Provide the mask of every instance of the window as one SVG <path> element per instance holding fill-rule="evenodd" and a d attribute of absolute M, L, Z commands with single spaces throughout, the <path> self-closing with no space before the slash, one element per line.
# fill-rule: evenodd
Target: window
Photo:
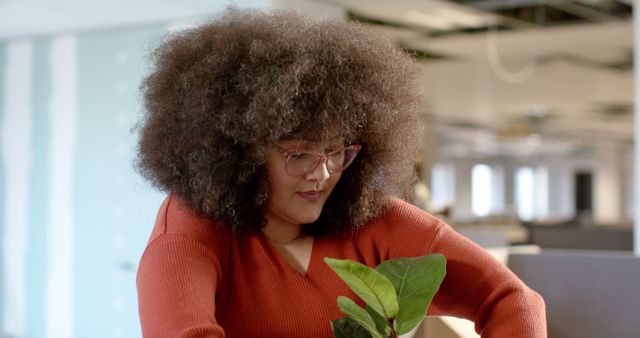
<path fill-rule="evenodd" d="M 492 178 L 491 167 L 485 164 L 478 164 L 472 167 L 472 192 L 472 199 L 471 203 L 473 215 L 477 217 L 486 217 L 491 213 L 492 199 Z"/>
<path fill-rule="evenodd" d="M 521 167 L 516 172 L 516 181 L 515 185 L 516 203 L 517 212 L 520 219 L 527 221 L 533 220 L 533 170 L 528 167 Z"/>
<path fill-rule="evenodd" d="M 535 169 L 528 167 L 521 167 L 516 172 L 515 192 L 516 196 L 516 204 L 518 215 L 522 220 L 529 221 L 536 219 L 543 219 L 547 217 L 549 212 L 548 193 L 548 171 L 546 167 L 541 166 Z"/>
<path fill-rule="evenodd" d="M 432 168 L 431 174 L 432 196 L 432 207 L 436 210 L 440 210 L 451 205 L 455 197 L 455 172 L 454 168 L 451 164 L 437 163 Z"/>

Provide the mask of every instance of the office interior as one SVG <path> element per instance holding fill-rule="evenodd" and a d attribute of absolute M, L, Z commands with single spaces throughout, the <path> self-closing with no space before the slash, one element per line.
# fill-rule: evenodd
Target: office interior
<path fill-rule="evenodd" d="M 164 34 L 193 26 L 231 5 L 243 8 L 294 10 L 313 17 L 355 21 L 392 40 L 412 55 L 421 71 L 419 85 L 424 97 L 418 111 L 425 125 L 421 152 L 416 155 L 416 171 L 420 179 L 405 197 L 420 207 L 446 220 L 451 226 L 495 255 L 546 299 L 549 337 L 637 337 L 640 327 L 640 230 L 635 217 L 640 209 L 637 180 L 639 149 L 635 142 L 637 84 L 633 64 L 640 19 L 633 17 L 633 0 L 397 0 L 346 0 L 142 1 L 82 2 L 68 0 L 40 1 L 0 0 L 0 201 L 0 337 L 29 338 L 140 337 L 135 286 L 137 265 L 163 197 L 134 171 L 136 124 L 141 115 L 140 80 L 148 69 L 148 54 Z M 411 337 L 478 337 L 470 322 L 454 318 L 427 318 Z"/>

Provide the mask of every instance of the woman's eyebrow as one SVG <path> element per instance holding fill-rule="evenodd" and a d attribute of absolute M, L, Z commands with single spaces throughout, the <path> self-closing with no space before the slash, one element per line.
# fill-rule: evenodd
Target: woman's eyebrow
<path fill-rule="evenodd" d="M 304 140 L 288 139 L 283 139 L 285 140 L 280 140 L 279 146 L 283 148 L 288 150 L 297 149 L 304 149 L 307 145 L 305 141 Z"/>
<path fill-rule="evenodd" d="M 280 146 L 289 150 L 293 149 L 302 150 L 318 150 L 322 151 L 331 150 L 344 146 L 344 140 L 340 138 L 336 138 L 325 142 L 317 142 L 301 139 L 285 139 L 281 140 Z"/>

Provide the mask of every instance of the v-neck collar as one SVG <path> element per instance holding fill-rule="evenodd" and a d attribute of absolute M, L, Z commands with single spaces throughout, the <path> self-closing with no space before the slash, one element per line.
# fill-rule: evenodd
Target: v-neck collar
<path fill-rule="evenodd" d="M 279 265 L 283 266 L 283 269 L 287 271 L 287 273 L 292 273 L 303 279 L 309 279 L 310 273 L 311 275 L 316 268 L 315 267 L 318 263 L 316 262 L 319 256 L 320 244 L 321 241 L 319 237 L 314 237 L 312 241 L 309 262 L 305 273 L 303 273 L 294 268 L 291 263 L 287 260 L 274 244 L 269 241 L 264 235 L 258 233 L 257 237 L 263 247 L 268 252 L 269 256 L 273 256 Z"/>

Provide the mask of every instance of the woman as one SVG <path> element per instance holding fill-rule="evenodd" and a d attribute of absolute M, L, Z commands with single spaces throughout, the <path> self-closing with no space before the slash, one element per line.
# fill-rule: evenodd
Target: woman
<path fill-rule="evenodd" d="M 416 73 L 409 57 L 388 42 L 375 39 L 351 23 L 313 22 L 290 13 L 263 14 L 246 11 L 230 11 L 206 25 L 172 35 L 154 53 L 154 68 L 142 86 L 146 110 L 139 146 L 139 168 L 152 183 L 170 193 L 160 210 L 137 275 L 142 332 L 147 337 L 332 337 L 329 321 L 343 316 L 335 303 L 338 295 L 356 296 L 322 260 L 326 257 L 356 260 L 373 267 L 384 260 L 439 252 L 447 257 L 447 275 L 428 312 L 470 318 L 484 337 L 546 337 L 544 306 L 541 298 L 498 262 L 436 218 L 393 196 L 408 190 L 421 128 L 416 115 Z"/>

